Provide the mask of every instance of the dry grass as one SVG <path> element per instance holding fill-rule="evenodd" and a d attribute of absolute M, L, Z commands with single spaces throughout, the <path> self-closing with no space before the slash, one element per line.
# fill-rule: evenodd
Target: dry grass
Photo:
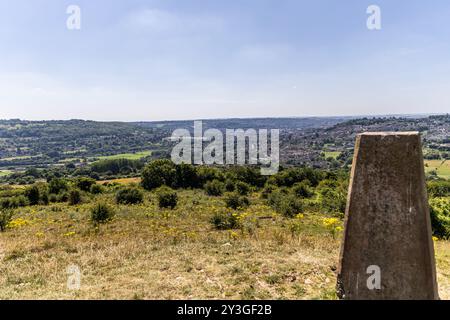
<path fill-rule="evenodd" d="M 139 206 L 117 206 L 117 215 L 113 221 L 96 231 L 89 222 L 89 204 L 72 207 L 57 205 L 22 209 L 16 217 L 16 227 L 0 235 L 0 299 L 280 299 L 334 299 L 335 272 L 340 242 L 339 236 L 334 237 L 331 231 L 321 224 L 323 216 L 307 215 L 302 219 L 287 220 L 277 215 L 254 196 L 252 200 L 254 205 L 248 209 L 242 230 L 228 231 L 216 231 L 209 221 L 214 212 L 223 210 L 223 204 L 219 197 L 212 199 L 203 195 L 202 191 L 183 191 L 180 195 L 180 204 L 175 211 L 157 209 L 152 195 L 148 195 L 144 204 Z M 436 246 L 441 298 L 450 298 L 450 246 L 448 242 L 437 242 Z M 67 290 L 67 275 L 66 270 L 69 265 L 78 265 L 82 273 L 80 291 Z M 111 196 L 103 195 L 106 200 Z"/>
<path fill-rule="evenodd" d="M 97 181 L 98 184 L 102 184 L 102 185 L 110 183 L 125 184 L 129 184 L 134 183 L 138 184 L 141 182 L 141 178 L 139 177 L 134 177 L 132 178 L 122 178 L 107 180 Z"/>

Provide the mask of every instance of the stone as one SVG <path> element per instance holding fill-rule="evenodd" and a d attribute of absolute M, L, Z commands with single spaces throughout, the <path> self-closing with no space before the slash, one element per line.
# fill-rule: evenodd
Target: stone
<path fill-rule="evenodd" d="M 342 244 L 338 269 L 337 294 L 341 299 L 360 300 L 439 299 L 437 286 L 434 251 L 425 179 L 421 140 L 418 132 L 382 132 L 378 133 L 364 133 L 357 136 L 345 216 L 344 238 Z"/>

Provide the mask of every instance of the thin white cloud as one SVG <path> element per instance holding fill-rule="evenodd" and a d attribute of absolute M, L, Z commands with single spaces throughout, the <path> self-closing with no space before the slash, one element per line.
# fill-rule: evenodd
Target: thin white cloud
<path fill-rule="evenodd" d="M 134 11 L 130 13 L 124 18 L 123 23 L 127 28 L 137 31 L 141 31 L 159 33 L 179 33 L 184 34 L 194 32 L 204 31 L 208 32 L 220 30 L 224 25 L 224 21 L 216 16 L 206 15 L 192 15 L 177 13 L 159 9 L 143 9 L 138 11 Z"/>

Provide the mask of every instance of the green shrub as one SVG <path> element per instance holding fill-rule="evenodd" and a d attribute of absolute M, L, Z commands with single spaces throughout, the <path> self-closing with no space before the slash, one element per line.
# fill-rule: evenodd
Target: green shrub
<path fill-rule="evenodd" d="M 219 168 L 207 166 L 200 166 L 197 168 L 198 182 L 200 186 L 201 186 L 205 184 L 206 182 L 211 181 L 216 179 L 220 181 L 224 181 L 224 175 L 223 170 L 220 170 Z"/>
<path fill-rule="evenodd" d="M 181 163 L 183 164 L 176 165 L 176 172 L 175 187 L 180 188 L 195 188 L 199 186 L 199 181 L 196 168 L 192 165 L 191 164 L 187 164 Z"/>
<path fill-rule="evenodd" d="M 295 197 L 296 196 L 289 195 L 282 201 L 278 209 L 281 214 L 286 217 L 291 218 L 302 212 L 303 212 L 303 205 L 302 201 Z"/>
<path fill-rule="evenodd" d="M 157 195 L 159 208 L 168 208 L 172 209 L 176 207 L 178 201 L 178 197 L 176 192 L 170 188 L 164 186 L 159 188 L 156 192 Z"/>
<path fill-rule="evenodd" d="M 250 187 L 247 183 L 240 181 L 238 181 L 235 186 L 236 192 L 241 195 L 246 196 L 250 191 Z"/>
<path fill-rule="evenodd" d="M 35 205 L 39 204 L 40 196 L 40 192 L 39 188 L 35 185 L 33 185 L 31 186 L 26 188 L 25 191 L 25 195 L 28 199 L 30 205 Z"/>
<path fill-rule="evenodd" d="M 144 195 L 143 194 L 139 189 L 132 187 L 125 187 L 127 188 L 120 189 L 116 194 L 115 198 L 117 203 L 120 204 L 126 204 L 130 205 L 142 203 Z"/>
<path fill-rule="evenodd" d="M 294 185 L 292 188 L 293 194 L 301 198 L 311 198 L 314 194 L 314 192 L 310 186 L 310 185 L 309 181 L 305 180 L 305 181 L 298 183 L 294 184 Z"/>
<path fill-rule="evenodd" d="M 267 184 L 266 184 L 261 193 L 261 198 L 264 199 L 268 199 L 268 198 L 273 191 L 277 189 L 278 188 L 274 185 L 269 183 Z"/>
<path fill-rule="evenodd" d="M 91 166 L 91 168 L 94 173 L 99 173 L 103 174 L 108 173 L 108 175 L 116 175 L 122 173 L 126 174 L 140 169 L 143 167 L 143 163 L 139 160 L 121 159 L 107 159 L 94 162 Z M 95 175 L 91 173 L 91 177 L 94 177 Z"/>
<path fill-rule="evenodd" d="M 164 159 L 162 160 L 157 160 L 153 161 L 146 166 L 143 170 L 142 175 L 142 179 L 141 184 L 144 189 L 148 190 L 152 190 L 156 188 L 160 187 L 164 185 L 169 187 L 173 187 L 176 181 L 177 173 L 175 164 L 169 160 Z"/>
<path fill-rule="evenodd" d="M 430 212 L 431 222 L 433 233 L 436 237 L 446 239 L 450 239 L 450 199 L 446 198 L 438 198 L 430 200 Z"/>
<path fill-rule="evenodd" d="M 97 224 L 105 223 L 109 221 L 114 217 L 115 213 L 112 207 L 111 207 L 105 203 L 99 202 L 101 203 L 96 203 L 91 209 L 91 221 L 92 221 L 94 225 L 99 225 Z"/>
<path fill-rule="evenodd" d="M 229 193 L 226 195 L 224 200 L 227 207 L 235 210 L 247 207 L 249 206 L 250 202 L 248 198 L 239 194 L 235 192 L 231 193 Z"/>
<path fill-rule="evenodd" d="M 335 214 L 341 214 L 341 215 L 345 212 L 347 196 L 348 185 L 347 184 L 347 180 L 338 179 L 328 179 L 321 181 L 317 188 L 318 197 L 318 201 L 320 208 L 324 213 Z"/>
<path fill-rule="evenodd" d="M 49 196 L 47 191 L 43 191 L 42 193 L 41 191 L 40 199 L 40 203 L 44 205 L 48 205 L 49 203 Z"/>
<path fill-rule="evenodd" d="M 450 195 L 450 181 L 448 180 L 439 180 L 435 181 L 432 181 L 428 182 L 427 187 L 428 193 L 430 197 L 445 197 Z"/>
<path fill-rule="evenodd" d="M 223 194 L 224 186 L 224 184 L 218 180 L 216 179 L 205 183 L 204 188 L 207 194 L 211 196 L 219 196 Z"/>
<path fill-rule="evenodd" d="M 54 178 L 50 180 L 48 187 L 48 191 L 50 194 L 54 194 L 56 195 L 68 190 L 68 185 L 66 181 L 62 179 L 56 178 Z"/>
<path fill-rule="evenodd" d="M 232 212 L 216 212 L 212 217 L 210 221 L 215 227 L 216 229 L 220 230 L 224 230 L 235 229 L 239 227 L 239 223 L 237 218 L 237 214 L 236 214 Z"/>
<path fill-rule="evenodd" d="M 76 189 L 72 189 L 71 191 L 70 189 L 68 196 L 68 200 L 70 205 L 76 205 L 80 203 L 81 203 L 82 197 L 81 199 L 81 194 L 80 190 Z"/>
<path fill-rule="evenodd" d="M 85 177 L 79 177 L 75 182 L 75 186 L 79 189 L 86 192 L 89 192 L 91 188 L 96 182 L 94 179 Z"/>
<path fill-rule="evenodd" d="M 8 224 L 11 220 L 13 215 L 13 210 L 11 209 L 0 209 L 0 232 L 4 232 L 5 231 Z"/>
<path fill-rule="evenodd" d="M 235 182 L 232 180 L 231 179 L 227 179 L 224 186 L 225 187 L 225 191 L 230 192 L 236 191 L 235 190 Z"/>
<path fill-rule="evenodd" d="M 97 184 L 93 184 L 90 189 L 90 193 L 95 195 L 100 194 L 104 192 L 104 187 L 102 185 L 95 183 Z"/>
<path fill-rule="evenodd" d="M 58 195 L 58 202 L 67 202 L 69 199 L 69 194 L 70 196 L 69 192 L 64 192 Z"/>
<path fill-rule="evenodd" d="M 53 193 L 49 195 L 49 201 L 50 203 L 54 203 L 58 202 L 59 199 L 57 194 L 53 194 Z"/>
<path fill-rule="evenodd" d="M 0 209 L 14 209 L 19 207 L 23 207 L 28 205 L 28 200 L 25 196 L 21 195 L 19 196 L 5 198 L 1 198 L 0 201 Z"/>
<path fill-rule="evenodd" d="M 268 204 L 276 211 L 286 217 L 293 217 L 299 213 L 303 212 L 303 204 L 301 200 L 296 196 L 288 192 L 288 190 L 281 188 L 282 189 L 277 189 L 272 192 L 268 197 Z"/>
<path fill-rule="evenodd" d="M 284 186 L 291 187 L 296 183 L 301 182 L 305 180 L 309 181 L 313 187 L 317 186 L 320 181 L 324 178 L 324 172 L 315 169 L 309 168 L 291 168 L 293 169 L 288 169 L 281 171 L 275 175 L 270 177 L 269 180 L 271 183 L 276 185 L 280 187 Z"/>

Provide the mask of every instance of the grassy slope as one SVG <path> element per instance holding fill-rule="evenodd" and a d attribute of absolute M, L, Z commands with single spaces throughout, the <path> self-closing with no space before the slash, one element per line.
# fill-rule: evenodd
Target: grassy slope
<path fill-rule="evenodd" d="M 223 210 L 223 204 L 220 198 L 211 198 L 204 195 L 202 191 L 181 191 L 179 206 L 174 211 L 158 210 L 152 194 L 147 194 L 145 202 L 142 206 L 118 206 L 116 219 L 96 232 L 89 223 L 89 205 L 70 207 L 66 205 L 53 205 L 53 209 L 46 207 L 24 208 L 16 218 L 20 225 L 0 235 L 0 299 L 25 298 L 60 299 L 78 298 L 89 299 L 109 299 L 113 298 L 136 299 L 197 299 L 201 298 L 250 299 L 316 299 L 334 299 L 335 273 L 340 243 L 339 235 L 335 236 L 324 226 L 320 215 L 307 215 L 302 219 L 286 220 L 264 205 L 257 195 L 253 196 L 253 205 L 246 210 L 245 229 L 232 231 L 216 231 L 209 222 L 213 212 Z M 437 241 L 436 248 L 441 298 L 450 298 L 450 243 Z M 67 278 L 66 267 L 73 264 L 78 265 L 82 273 L 81 291 L 69 291 L 66 287 Z M 296 226 L 301 232 L 292 232 L 291 226 Z M 102 195 L 107 201 L 111 201 L 111 195 Z"/>
<path fill-rule="evenodd" d="M 143 152 L 133 153 L 120 154 L 108 156 L 102 156 L 96 157 L 100 160 L 110 160 L 123 159 L 134 160 L 138 160 L 145 157 L 150 156 L 152 152 L 150 151 L 141 151 Z"/>
<path fill-rule="evenodd" d="M 13 173 L 13 171 L 9 170 L 0 170 L 0 177 L 7 176 Z"/>
<path fill-rule="evenodd" d="M 337 159 L 337 157 L 342 153 L 339 151 L 324 151 L 325 158 L 327 159 L 331 157 L 332 158 Z"/>
<path fill-rule="evenodd" d="M 438 176 L 443 178 L 450 179 L 450 161 L 446 160 L 425 160 L 425 165 L 426 165 L 425 169 L 427 173 L 431 171 L 436 170 Z"/>

